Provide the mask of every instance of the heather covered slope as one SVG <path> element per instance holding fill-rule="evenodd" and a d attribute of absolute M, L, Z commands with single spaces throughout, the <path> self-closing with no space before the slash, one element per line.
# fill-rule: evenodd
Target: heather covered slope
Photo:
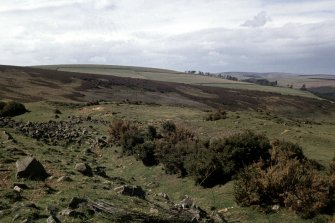
<path fill-rule="evenodd" d="M 328 112 L 335 108 L 333 104 L 324 100 L 307 97 L 290 96 L 271 92 L 243 90 L 230 89 L 219 87 L 213 87 L 170 82 L 157 81 L 97 74 L 88 74 L 23 67 L 1 66 L 0 69 L 1 73 L 0 77 L 1 81 L 0 96 L 7 99 L 14 99 L 22 101 L 35 101 L 46 100 L 76 102 L 86 102 L 99 100 L 114 101 L 121 101 L 125 100 L 149 103 L 156 103 L 168 105 L 175 105 L 201 108 L 206 109 L 210 107 L 217 108 L 223 108 L 228 110 L 245 109 L 256 109 L 275 110 L 279 107 L 285 110 L 309 113 L 312 112 Z"/>

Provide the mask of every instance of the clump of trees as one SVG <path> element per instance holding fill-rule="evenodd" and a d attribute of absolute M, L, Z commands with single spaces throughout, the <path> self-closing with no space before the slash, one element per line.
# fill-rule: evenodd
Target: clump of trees
<path fill-rule="evenodd" d="M 23 114 L 26 112 L 27 112 L 27 110 L 23 104 L 14 101 L 10 101 L 6 102 L 0 101 L 0 117 L 12 117 Z"/>
<path fill-rule="evenodd" d="M 267 79 L 260 79 L 254 78 L 251 78 L 243 80 L 245 82 L 253 83 L 255 84 L 267 86 L 278 86 L 278 82 L 276 81 L 270 81 Z"/>

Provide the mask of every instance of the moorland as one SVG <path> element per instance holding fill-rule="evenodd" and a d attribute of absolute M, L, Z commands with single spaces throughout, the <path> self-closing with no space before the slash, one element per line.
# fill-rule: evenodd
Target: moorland
<path fill-rule="evenodd" d="M 278 81 L 279 86 L 263 86 L 246 82 L 155 68 L 91 65 L 57 65 L 30 67 L 7 66 L 1 65 L 0 70 L 0 151 L 0 222 L 264 222 L 334 222 L 335 182 L 335 130 L 335 104 L 332 100 L 335 79 L 331 76 L 322 76 L 258 74 L 260 78 Z M 32 165 L 27 176 L 19 175 L 18 164 L 30 161 L 26 158 L 33 157 L 40 165 Z M 237 79 L 243 79 L 243 73 L 236 73 Z M 306 84 L 307 90 L 300 90 L 301 84 Z M 41 165 L 45 171 L 36 171 Z"/>

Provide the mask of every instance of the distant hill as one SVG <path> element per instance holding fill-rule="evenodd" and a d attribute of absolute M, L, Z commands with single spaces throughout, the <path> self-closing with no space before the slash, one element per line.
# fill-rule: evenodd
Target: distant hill
<path fill-rule="evenodd" d="M 81 73 L 111 75 L 121 77 L 126 77 L 149 80 L 170 82 L 206 86 L 223 87 L 221 88 L 237 89 L 257 91 L 272 92 L 287 95 L 291 95 L 307 97 L 318 98 L 318 97 L 308 92 L 295 89 L 290 89 L 283 85 L 284 87 L 261 86 L 256 84 L 238 81 L 229 80 L 212 76 L 192 74 L 181 72 L 164 69 L 152 68 L 111 65 L 48 65 L 44 66 L 35 66 L 38 68 L 61 71 Z"/>
<path fill-rule="evenodd" d="M 44 101 L 90 102 L 100 100 L 119 102 L 126 101 L 133 103 L 150 103 L 157 104 L 190 107 L 194 107 L 202 109 L 223 108 L 227 110 L 262 110 L 282 108 L 288 108 L 299 113 L 303 111 L 307 112 L 322 111 L 327 112 L 334 109 L 334 105 L 328 102 L 313 98 L 284 95 L 271 92 L 230 89 L 219 87 L 150 80 L 125 77 L 119 77 L 111 75 L 92 74 L 51 70 L 26 67 L 4 66 L 0 66 L 0 98 L 17 100 L 21 102 Z"/>

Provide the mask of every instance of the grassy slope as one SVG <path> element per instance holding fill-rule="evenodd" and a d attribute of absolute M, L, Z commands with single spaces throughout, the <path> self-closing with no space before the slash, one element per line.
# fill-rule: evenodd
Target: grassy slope
<path fill-rule="evenodd" d="M 322 103 L 309 110 L 305 110 L 310 102 L 313 107 L 318 101 L 275 95 L 260 95 L 261 100 L 268 100 L 269 106 L 261 109 L 252 109 L 246 105 L 238 111 L 229 111 L 227 119 L 213 122 L 207 122 L 203 120 L 206 112 L 193 106 L 182 107 L 165 105 L 161 106 L 151 105 L 118 104 L 114 103 L 80 108 L 74 108 L 42 102 L 35 102 L 26 104 L 31 112 L 14 118 L 17 120 L 46 122 L 54 118 L 54 109 L 58 108 L 63 112 L 59 120 L 67 120 L 70 115 L 87 117 L 89 115 L 96 119 L 101 119 L 109 121 L 116 118 L 136 120 L 144 124 L 150 123 L 157 124 L 168 118 L 196 131 L 200 135 L 215 137 L 219 137 L 246 129 L 251 129 L 257 132 L 264 133 L 271 138 L 281 138 L 298 143 L 304 147 L 304 151 L 309 158 L 316 159 L 326 166 L 335 154 L 334 146 L 335 140 L 334 126 L 335 120 L 334 113 L 323 113 L 334 108 Z M 122 177 L 130 183 L 143 186 L 147 191 L 151 191 L 148 196 L 149 201 L 155 200 L 154 193 L 166 192 L 176 203 L 183 195 L 187 194 L 194 198 L 197 204 L 209 211 L 211 207 L 221 210 L 225 208 L 230 208 L 225 214 L 226 220 L 245 222 L 306 222 L 292 213 L 282 210 L 275 214 L 267 215 L 251 209 L 238 207 L 233 200 L 233 182 L 210 189 L 203 189 L 194 185 L 193 180 L 189 178 L 180 179 L 175 176 L 165 175 L 161 166 L 149 168 L 145 167 L 141 163 L 130 157 L 119 158 L 118 147 L 94 151 L 99 157 L 95 160 L 86 157 L 87 161 L 93 164 L 96 162 L 100 165 L 107 167 L 107 175 L 115 177 Z M 45 214 L 47 205 L 51 203 L 60 208 L 65 208 L 71 196 L 85 196 L 93 199 L 104 198 L 117 203 L 122 207 L 130 205 L 134 209 L 142 207 L 140 211 L 150 213 L 150 204 L 135 199 L 119 196 L 112 189 L 117 186 L 114 181 L 108 182 L 101 178 L 88 179 L 73 171 L 73 165 L 84 157 L 83 152 L 85 145 L 78 148 L 72 145 L 65 147 L 49 146 L 15 133 L 14 129 L 7 129 L 19 142 L 19 146 L 28 153 L 36 156 L 56 178 L 46 183 L 56 189 L 57 193 L 49 195 L 42 192 L 43 184 L 25 181 L 34 188 L 23 193 L 25 197 L 35 202 Z M 190 86 L 175 86 L 187 95 L 199 96 L 207 100 L 211 100 L 222 93 L 206 88 L 197 89 Z M 1 161 L 1 168 L 9 168 L 10 172 L 1 173 L 1 190 L 6 191 L 11 190 L 11 184 L 15 180 L 13 163 L 6 164 Z M 59 83 L 50 77 L 46 79 L 39 76 L 32 77 L 23 72 L 18 76 L 22 82 L 27 78 L 35 83 L 34 88 L 41 86 L 47 81 L 52 84 Z M 60 94 L 56 99 L 50 95 L 46 95 L 45 100 L 69 100 L 60 93 L 65 89 L 54 88 L 55 92 L 49 94 Z M 17 159 L 20 155 L 13 156 L 12 151 L 5 146 L 2 150 L 1 157 Z M 74 182 L 57 183 L 55 179 L 66 174 L 73 178 Z M 95 123 L 94 128 L 100 135 L 106 135 L 107 126 Z M 68 93 L 73 92 L 72 85 L 78 88 L 82 83 L 82 79 L 76 79 L 67 86 Z M 114 94 L 120 94 L 120 90 L 133 93 L 135 89 L 122 87 L 122 89 L 116 89 Z M 85 91 L 91 91 L 94 95 L 102 89 L 89 88 Z M 100 186 L 111 183 L 110 190 L 105 190 Z M 1 222 L 11 222 L 10 216 L 1 220 Z M 23 82 L 24 87 L 31 87 L 32 83 Z M 181 103 L 190 102 L 191 99 L 199 100 L 191 97 Z M 14 81 L 16 76 L 6 76 Z M 300 103 L 299 107 L 292 110 L 293 106 Z M 175 100 L 181 96 L 177 95 L 172 98 Z M 137 89 L 138 93 L 142 94 L 146 93 Z M 102 218 L 93 220 L 104 222 Z M 156 186 L 150 182 L 159 182 Z M 88 127 L 89 122 L 82 124 Z M 7 92 L 3 97 L 11 94 Z M 147 83 L 152 85 L 153 81 Z M 44 88 L 47 93 L 48 88 Z M 112 97 L 108 100 L 116 99 Z M 135 205 L 136 201 L 140 205 Z M 234 92 L 238 95 L 239 91 Z M 106 94 L 110 92 L 106 90 Z"/>
<path fill-rule="evenodd" d="M 91 106 L 80 108 L 73 108 L 41 102 L 26 104 L 31 112 L 14 118 L 17 120 L 46 122 L 54 117 L 53 111 L 56 107 L 62 111 L 61 120 L 67 120 L 69 115 L 86 117 L 90 115 L 93 119 L 111 120 L 117 118 L 129 119 L 143 123 L 158 124 L 163 121 L 169 119 L 173 120 L 180 124 L 192 129 L 201 135 L 218 137 L 240 131 L 247 128 L 267 135 L 271 138 L 282 138 L 301 144 L 307 156 L 317 160 L 324 164 L 328 163 L 334 154 L 335 133 L 331 130 L 334 126 L 335 122 L 325 122 L 321 116 L 313 120 L 321 124 L 298 124 L 288 119 L 280 120 L 263 113 L 245 111 L 235 112 L 228 112 L 228 119 L 212 122 L 207 122 L 202 119 L 207 113 L 196 109 L 163 106 L 116 104 L 110 104 Z M 154 201 L 154 193 L 166 192 L 173 201 L 177 201 L 184 195 L 189 195 L 195 200 L 197 204 L 209 211 L 213 207 L 219 211 L 228 207 L 228 211 L 224 214 L 227 220 L 245 222 L 306 222 L 288 211 L 282 210 L 275 214 L 265 215 L 255 210 L 238 207 L 234 201 L 232 182 L 222 186 L 218 186 L 211 189 L 204 189 L 194 185 L 193 179 L 166 175 L 160 166 L 148 168 L 132 157 L 119 158 L 120 152 L 116 153 L 117 148 L 94 151 L 99 155 L 96 161 L 99 165 L 107 167 L 107 175 L 115 177 L 121 177 L 133 184 L 140 185 L 150 192 L 148 196 L 148 201 Z M 61 192 L 49 195 L 39 192 L 44 185 L 33 182 L 25 181 L 34 188 L 24 192 L 24 196 L 35 202 L 43 211 L 51 201 L 56 207 L 65 208 L 71 196 L 88 197 L 92 199 L 105 198 L 123 207 L 130 205 L 135 200 L 125 197 L 120 197 L 113 190 L 117 185 L 111 181 L 111 190 L 104 190 L 101 185 L 108 184 L 106 180 L 99 178 L 92 180 L 73 172 L 73 166 L 75 162 L 80 162 L 83 155 L 84 146 L 80 147 L 70 146 L 64 148 L 57 146 L 47 146 L 23 136 L 16 134 L 13 130 L 9 130 L 24 147 L 26 152 L 33 154 L 46 166 L 48 170 L 56 179 L 52 180 L 47 180 L 48 185 Z M 56 183 L 57 177 L 68 174 L 75 180 L 71 182 Z M 8 184 L 5 189 L 9 189 L 10 181 L 14 181 L 14 165 L 8 165 L 12 172 L 7 174 Z M 142 202 L 140 212 L 149 213 L 151 207 L 148 203 L 135 199 L 138 203 Z M 93 127 L 102 135 L 106 135 L 107 126 L 98 124 Z M 92 158 L 88 157 L 88 162 L 93 162 Z M 131 208 L 139 208 L 131 205 Z M 51 153 L 55 157 L 50 157 Z"/>
<path fill-rule="evenodd" d="M 310 97 L 317 98 L 313 94 L 295 89 L 291 89 L 282 87 L 276 87 L 255 85 L 250 83 L 233 81 L 212 77 L 188 74 L 183 73 L 174 71 L 168 70 L 149 68 L 142 68 L 125 66 L 99 65 L 47 65 L 45 66 L 36 66 L 39 68 L 48 69 L 71 72 L 89 73 L 109 75 L 113 75 L 123 77 L 127 77 L 144 79 L 162 81 L 166 81 L 180 83 L 192 84 L 208 86 L 215 86 L 219 87 L 235 89 L 252 90 L 278 93 L 286 95 L 294 95 L 306 97 Z"/>

